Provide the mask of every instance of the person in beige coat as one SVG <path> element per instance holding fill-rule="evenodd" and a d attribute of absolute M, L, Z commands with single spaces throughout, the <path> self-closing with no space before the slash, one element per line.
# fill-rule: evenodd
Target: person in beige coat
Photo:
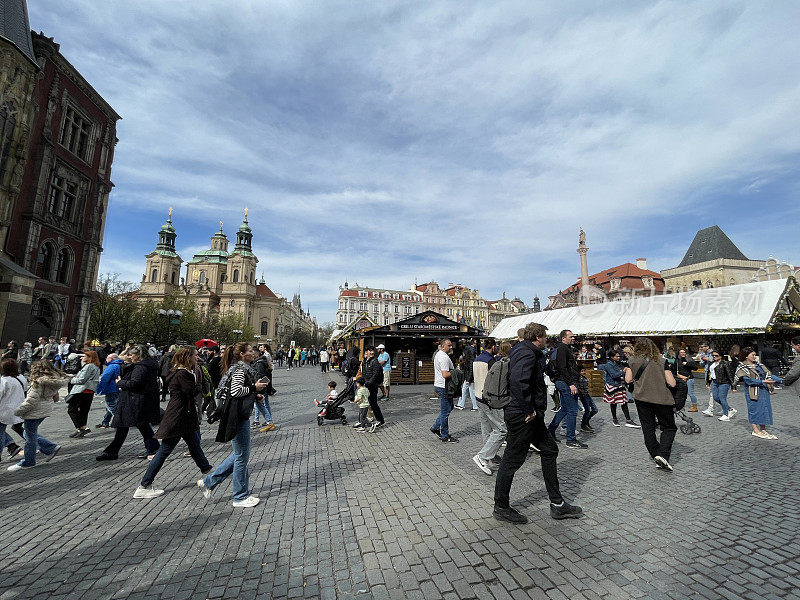
<path fill-rule="evenodd" d="M 43 420 L 51 414 L 54 402 L 58 400 L 58 393 L 61 388 L 66 385 L 70 378 L 45 361 L 38 361 L 32 365 L 29 382 L 30 386 L 24 401 L 14 412 L 16 416 L 22 418 L 26 440 L 23 460 L 7 469 L 10 471 L 15 471 L 35 466 L 37 448 L 45 457 L 45 462 L 52 460 L 60 450 L 60 446 L 39 435 L 38 429 Z"/>

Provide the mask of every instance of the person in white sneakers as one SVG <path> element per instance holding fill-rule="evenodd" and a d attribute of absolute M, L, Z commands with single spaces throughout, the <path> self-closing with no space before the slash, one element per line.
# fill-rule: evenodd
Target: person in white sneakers
<path fill-rule="evenodd" d="M 712 351 L 712 362 L 709 366 L 706 372 L 706 387 L 711 390 L 713 400 L 721 405 L 724 414 L 718 419 L 724 422 L 728 421 L 737 414 L 736 409 L 730 407 L 727 401 L 727 397 L 735 378 L 735 371 L 729 361 L 725 359 L 718 351 Z"/>
<path fill-rule="evenodd" d="M 211 473 L 204 478 L 197 481 L 197 485 L 206 499 L 210 498 L 214 488 L 229 476 L 233 475 L 233 507 L 255 507 L 261 500 L 250 493 L 248 463 L 250 451 L 250 434 L 249 419 L 256 401 L 263 398 L 262 392 L 268 387 L 267 379 L 256 379 L 256 375 L 250 365 L 258 354 L 249 343 L 240 342 L 226 348 L 221 364 L 223 375 L 216 393 L 217 408 L 208 419 L 209 423 L 220 421 L 216 441 L 223 443 L 230 442 L 234 451 Z"/>

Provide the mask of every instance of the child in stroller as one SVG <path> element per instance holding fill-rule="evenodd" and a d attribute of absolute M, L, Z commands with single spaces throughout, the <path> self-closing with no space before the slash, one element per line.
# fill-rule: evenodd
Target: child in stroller
<path fill-rule="evenodd" d="M 338 393 L 336 389 L 336 382 L 332 381 L 328 385 L 329 391 L 328 395 L 324 401 L 315 400 L 316 405 L 320 407 L 320 411 L 317 415 L 317 421 L 319 426 L 323 425 L 325 420 L 340 420 L 343 425 L 347 424 L 347 419 L 343 412 L 345 412 L 341 405 L 348 399 L 352 399 L 355 395 L 353 383 L 349 381 L 342 392 Z"/>
<path fill-rule="evenodd" d="M 688 394 L 688 385 L 681 379 L 676 377 L 676 385 L 673 391 L 673 396 L 675 401 L 674 410 L 675 415 L 685 423 L 678 427 L 682 433 L 686 435 L 690 435 L 694 433 L 701 433 L 701 427 L 695 423 L 693 419 L 688 416 L 685 411 L 685 407 Z M 675 372 L 673 368 L 673 373 Z"/>

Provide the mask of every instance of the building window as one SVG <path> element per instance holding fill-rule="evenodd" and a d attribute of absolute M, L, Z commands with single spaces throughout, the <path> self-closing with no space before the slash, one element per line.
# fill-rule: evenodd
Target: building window
<path fill-rule="evenodd" d="M 158 270 L 154 268 L 151 273 L 151 277 L 150 279 L 151 283 L 157 283 L 158 281 Z"/>
<path fill-rule="evenodd" d="M 40 249 L 37 258 L 35 273 L 38 277 L 46 280 L 50 280 L 52 275 L 54 252 L 53 246 L 49 243 L 45 243 Z"/>
<path fill-rule="evenodd" d="M 235 300 L 230 300 L 230 306 L 231 308 L 235 307 Z"/>
<path fill-rule="evenodd" d="M 399 307 L 400 306 L 396 305 L 395 304 L 394 309 L 395 314 L 398 314 L 399 312 Z"/>
<path fill-rule="evenodd" d="M 48 212 L 69 221 L 73 219 L 73 213 L 77 198 L 77 184 L 68 181 L 63 177 L 54 175 L 51 185 L 47 208 Z"/>
<path fill-rule="evenodd" d="M 11 111 L 10 105 L 7 104 L 0 108 L 0 184 L 2 184 L 7 166 L 16 121 L 14 115 Z"/>
<path fill-rule="evenodd" d="M 59 143 L 71 152 L 83 160 L 87 160 L 88 156 L 89 143 L 91 130 L 91 124 L 89 120 L 77 113 L 72 106 L 67 106 L 65 112 L 64 121 L 60 137 Z"/>
<path fill-rule="evenodd" d="M 173 271 L 171 277 L 171 284 L 173 284 L 173 286 L 176 282 L 176 272 Z"/>
<path fill-rule="evenodd" d="M 261 335 L 269 335 L 269 325 L 267 320 L 261 322 Z"/>
<path fill-rule="evenodd" d="M 205 270 L 201 270 L 199 276 L 199 282 L 201 283 L 205 283 L 206 281 L 206 272 Z"/>
<path fill-rule="evenodd" d="M 233 274 L 232 282 L 237 283 L 239 280 L 239 271 L 238 269 L 234 269 Z"/>
<path fill-rule="evenodd" d="M 55 279 L 58 283 L 65 284 L 68 282 L 71 259 L 69 250 L 63 247 L 58 253 L 56 261 L 56 266 Z"/>

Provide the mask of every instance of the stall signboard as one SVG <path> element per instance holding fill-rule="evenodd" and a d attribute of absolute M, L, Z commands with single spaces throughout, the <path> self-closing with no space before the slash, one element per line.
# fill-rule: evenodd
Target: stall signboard
<path fill-rule="evenodd" d="M 426 311 L 422 313 L 395 323 L 388 326 L 390 330 L 410 334 L 418 333 L 422 334 L 429 333 L 458 333 L 469 329 L 466 325 L 451 320 L 437 313 L 430 311 Z"/>

